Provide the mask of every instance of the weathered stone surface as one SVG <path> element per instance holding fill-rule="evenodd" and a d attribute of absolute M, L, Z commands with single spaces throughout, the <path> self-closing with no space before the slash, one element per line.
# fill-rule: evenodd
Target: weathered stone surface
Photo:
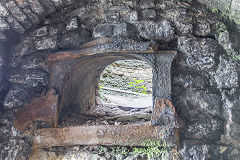
<path fill-rule="evenodd" d="M 57 40 L 57 37 L 55 36 L 51 37 L 43 37 L 36 41 L 35 40 L 36 49 L 39 50 L 56 49 L 57 45 L 56 47 L 57 43 L 56 44 Z"/>
<path fill-rule="evenodd" d="M 22 23 L 26 29 L 32 28 L 30 27 L 32 26 L 31 22 L 30 22 L 25 14 L 26 13 L 22 13 L 24 12 L 18 7 L 14 1 L 11 1 L 6 4 L 7 7 L 16 19 Z"/>
<path fill-rule="evenodd" d="M 228 60 L 223 59 L 220 63 L 216 71 L 217 72 L 213 74 L 214 79 L 217 84 L 218 88 L 235 88 L 239 86 L 239 80 L 237 70 L 237 64 L 231 61 L 226 61 Z"/>
<path fill-rule="evenodd" d="M 59 7 L 63 5 L 63 1 L 61 0 L 52 0 L 56 7 Z"/>
<path fill-rule="evenodd" d="M 155 7 L 154 0 L 140 0 L 139 4 L 141 9 L 152 8 L 154 8 Z"/>
<path fill-rule="evenodd" d="M 173 39 L 174 32 L 174 28 L 172 27 L 170 22 L 166 20 L 159 21 L 161 22 L 156 23 L 153 21 L 141 21 L 138 23 L 136 23 L 140 36 L 146 39 L 163 40 L 167 41 Z"/>
<path fill-rule="evenodd" d="M 0 30 L 3 31 L 9 29 L 10 29 L 10 27 L 6 21 L 2 18 L 0 16 Z"/>
<path fill-rule="evenodd" d="M 31 38 L 25 38 L 25 39 L 12 49 L 11 54 L 13 56 L 20 56 L 29 55 L 37 51 L 35 47 L 34 40 Z"/>
<path fill-rule="evenodd" d="M 210 24 L 206 21 L 208 20 L 201 19 L 197 19 L 197 21 L 194 25 L 194 34 L 198 36 L 206 36 L 210 34 L 211 32 Z"/>
<path fill-rule="evenodd" d="M 184 133 L 185 139 L 196 139 L 204 141 L 209 141 L 207 140 L 214 141 L 220 140 L 221 136 L 223 133 L 223 121 L 219 119 L 205 117 L 203 118 L 197 118 L 192 120 L 187 124 L 186 129 Z"/>
<path fill-rule="evenodd" d="M 44 8 L 42 6 L 39 2 L 38 0 L 29 0 L 29 3 L 33 11 L 38 14 L 42 14 L 44 12 Z"/>
<path fill-rule="evenodd" d="M 47 152 L 42 149 L 38 149 L 36 150 L 35 150 L 33 154 L 30 156 L 29 160 L 56 160 L 57 158 L 56 154 L 53 152 Z"/>
<path fill-rule="evenodd" d="M 5 17 L 9 15 L 9 13 L 5 7 L 1 4 L 0 5 L 0 16 Z"/>
<path fill-rule="evenodd" d="M 78 20 L 76 17 L 72 19 L 71 18 L 70 22 L 68 22 L 66 27 L 66 31 L 70 31 L 75 30 L 79 27 Z"/>
<path fill-rule="evenodd" d="M 113 25 L 105 24 L 101 24 L 97 25 L 94 29 L 93 33 L 93 37 L 111 37 L 113 35 L 113 31 L 114 27 Z"/>
<path fill-rule="evenodd" d="M 49 27 L 45 26 L 40 28 L 36 31 L 36 36 L 39 37 L 46 36 L 48 33 L 48 28 Z"/>
<path fill-rule="evenodd" d="M 142 13 L 142 17 L 146 19 L 155 19 L 156 17 L 156 11 L 153 9 L 145 9 L 147 10 L 143 10 Z"/>
<path fill-rule="evenodd" d="M 12 83 L 20 84 L 24 84 L 30 86 L 36 86 L 41 85 L 46 86 L 48 82 L 48 73 L 43 72 L 40 70 L 19 70 L 15 69 L 14 71 L 9 74 L 8 75 L 8 80 Z"/>
<path fill-rule="evenodd" d="M 57 108 L 58 100 L 58 96 L 56 95 L 54 95 L 54 91 L 52 90 L 45 96 L 44 96 L 37 98 L 32 99 L 30 103 L 27 105 L 18 110 L 16 115 L 14 127 L 20 130 L 24 131 L 28 125 L 29 126 L 32 122 L 37 121 L 42 121 L 45 123 L 47 123 L 53 126 L 55 126 L 57 125 L 58 117 L 58 106 Z"/>
<path fill-rule="evenodd" d="M 80 145 L 108 145 L 112 146 L 116 145 L 125 146 L 144 146 L 142 142 L 149 140 L 154 140 L 165 141 L 169 135 L 167 135 L 164 131 L 168 129 L 161 127 L 163 128 L 154 127 L 149 123 L 143 123 L 139 124 L 133 124 L 117 126 L 110 125 L 88 126 L 69 127 L 65 128 L 53 128 L 36 130 L 34 138 L 34 146 L 42 148 L 48 148 L 54 146 L 59 146 Z M 168 144 L 172 146 L 175 144 L 175 141 L 168 141 Z M 174 134 L 170 136 L 173 136 Z"/>
<path fill-rule="evenodd" d="M 34 13 L 33 12 L 30 8 L 23 8 L 23 10 L 32 22 L 34 24 L 38 24 L 39 23 L 39 19 L 37 15 Z"/>
<path fill-rule="evenodd" d="M 39 0 L 39 1 L 42 5 L 44 9 L 45 7 L 45 12 L 47 12 L 47 14 L 50 14 L 55 12 L 56 10 L 54 3 L 50 0 Z"/>
<path fill-rule="evenodd" d="M 80 33 L 72 32 L 68 32 L 62 35 L 62 37 L 58 39 L 58 47 L 61 48 L 67 49 L 68 48 L 79 48 L 81 44 L 85 43 L 89 41 L 90 41 L 91 37 L 91 34 L 86 30 L 81 30 Z"/>
<path fill-rule="evenodd" d="M 153 112 L 152 115 L 151 122 L 153 126 L 162 126 L 177 127 L 175 128 L 179 127 L 178 117 L 176 113 L 175 109 L 171 102 L 172 101 L 170 101 L 166 99 L 157 99 L 156 97 L 154 104 Z"/>
<path fill-rule="evenodd" d="M 178 42 L 178 50 L 180 51 L 182 55 L 179 60 L 181 60 L 178 62 L 180 66 L 186 68 L 201 71 L 205 71 L 213 69 L 216 65 L 216 59 L 215 61 L 218 51 L 218 47 L 217 42 L 211 39 L 206 38 L 204 39 L 200 39 L 188 37 L 179 37 Z"/>
<path fill-rule="evenodd" d="M 25 30 L 21 24 L 13 17 L 12 16 L 8 16 L 7 21 L 12 28 L 13 29 L 18 32 L 20 33 L 24 33 L 25 31 Z"/>
<path fill-rule="evenodd" d="M 191 143 L 190 141 L 186 141 L 185 143 L 184 141 L 183 147 L 179 152 L 183 160 L 187 160 L 192 159 L 192 160 L 215 159 L 221 159 L 220 156 L 220 154 L 221 150 L 219 146 L 209 145 L 204 145 Z"/>

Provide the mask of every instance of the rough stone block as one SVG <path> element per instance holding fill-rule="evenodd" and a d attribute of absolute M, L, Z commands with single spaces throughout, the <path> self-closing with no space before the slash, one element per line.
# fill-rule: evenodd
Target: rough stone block
<path fill-rule="evenodd" d="M 30 8 L 23 8 L 23 10 L 27 15 L 33 23 L 34 24 L 38 24 L 39 23 L 39 19 L 37 15 L 34 13 L 33 12 Z"/>
<path fill-rule="evenodd" d="M 141 9 L 154 8 L 155 6 L 154 0 L 140 0 L 139 5 Z"/>
<path fill-rule="evenodd" d="M 43 121 L 43 122 L 51 124 L 52 126 L 56 126 L 57 125 L 58 117 L 58 110 L 57 106 L 58 102 L 58 96 L 56 95 L 54 95 L 54 91 L 52 90 L 49 92 L 48 92 L 46 96 L 42 96 L 42 97 L 32 99 L 32 101 L 27 105 L 18 110 L 16 115 L 15 122 L 14 126 L 19 130 L 25 130 L 27 126 L 29 126 L 32 122 L 37 121 Z"/>
<path fill-rule="evenodd" d="M 210 34 L 211 32 L 210 24 L 205 20 L 201 19 L 198 19 L 196 23 L 194 25 L 194 34 L 198 36 L 206 36 Z"/>
<path fill-rule="evenodd" d="M 11 1 L 7 3 L 6 4 L 7 7 L 16 19 L 21 22 L 26 29 L 31 28 L 32 25 L 31 22 L 30 22 L 25 14 L 26 13 L 22 13 L 24 12 L 18 7 L 14 1 Z"/>
<path fill-rule="evenodd" d="M 2 18 L 0 16 L 0 30 L 3 31 L 9 29 L 10 29 L 10 27 L 6 21 Z"/>
<path fill-rule="evenodd" d="M 22 41 L 12 49 L 11 54 L 13 56 L 18 56 L 29 55 L 35 52 L 36 50 L 34 42 L 35 41 L 31 38 L 26 38 Z"/>
<path fill-rule="evenodd" d="M 114 34 L 113 33 L 114 26 L 109 24 L 101 24 L 97 25 L 94 29 L 93 33 L 93 37 L 110 37 Z"/>
<path fill-rule="evenodd" d="M 76 30 L 79 26 L 77 17 L 76 17 L 72 19 L 71 18 L 70 22 L 67 23 L 66 27 L 66 31 L 71 31 Z"/>
<path fill-rule="evenodd" d="M 129 10 L 131 11 L 124 12 L 120 12 L 120 15 L 123 20 L 129 23 L 133 23 L 137 21 L 138 20 L 138 16 L 137 11 L 135 11 Z"/>
<path fill-rule="evenodd" d="M 55 36 L 51 37 L 43 37 L 35 42 L 35 43 L 37 50 L 44 50 L 51 49 L 55 49 L 57 44 L 57 37 Z"/>
<path fill-rule="evenodd" d="M 39 1 L 42 5 L 45 10 L 45 11 L 47 14 L 54 13 L 56 10 L 54 3 L 50 0 L 39 0 Z"/>
<path fill-rule="evenodd" d="M 184 132 L 184 138 L 187 139 L 196 139 L 207 142 L 208 141 L 216 141 L 220 140 L 222 133 L 223 135 L 224 129 L 224 124 L 222 120 L 213 118 L 214 117 L 208 118 L 210 117 L 206 117 L 202 118 L 196 118 L 191 120 L 186 126 L 186 128 Z"/>
<path fill-rule="evenodd" d="M 48 82 L 48 78 L 49 78 L 48 74 L 40 70 L 19 70 L 15 69 L 15 70 L 8 74 L 8 80 L 12 83 L 19 84 L 23 84 L 27 86 L 41 86 L 39 85 L 47 86 Z"/>
<path fill-rule="evenodd" d="M 5 7 L 1 4 L 0 5 L 0 16 L 5 17 L 6 17 L 10 14 L 9 13 Z"/>
<path fill-rule="evenodd" d="M 160 99 L 156 98 L 154 104 L 153 112 L 152 115 L 151 122 L 153 126 L 160 126 L 177 127 L 175 128 L 179 127 L 180 119 L 178 117 L 174 107 L 170 101 L 166 99 Z"/>
<path fill-rule="evenodd" d="M 63 5 L 63 1 L 61 0 L 52 0 L 56 7 L 64 6 Z"/>
<path fill-rule="evenodd" d="M 156 11 L 153 9 L 146 9 L 142 11 L 142 17 L 145 19 L 155 19 L 156 17 Z"/>
<path fill-rule="evenodd" d="M 178 50 L 183 54 L 180 58 L 178 64 L 180 66 L 188 69 L 202 71 L 213 70 L 216 65 L 216 57 L 220 48 L 215 40 L 207 38 L 195 38 L 185 37 L 183 36 L 178 38 Z"/>
<path fill-rule="evenodd" d="M 136 25 L 138 29 L 140 36 L 146 39 L 160 40 L 167 41 L 173 39 L 174 31 L 174 29 L 170 22 L 166 20 L 159 21 L 161 22 L 156 23 L 153 21 L 141 21 L 138 23 L 136 23 Z"/>
<path fill-rule="evenodd" d="M 8 16 L 7 21 L 12 28 L 14 30 L 22 34 L 23 32 L 24 34 L 25 30 L 23 26 L 13 17 L 12 16 Z"/>
<path fill-rule="evenodd" d="M 231 61 L 228 61 L 223 59 L 220 63 L 216 72 L 216 73 L 213 74 L 216 84 L 217 82 L 218 88 L 235 88 L 239 86 L 239 80 L 237 70 L 237 64 Z"/>
<path fill-rule="evenodd" d="M 44 9 L 38 0 L 29 0 L 29 3 L 33 11 L 38 14 L 42 14 L 44 11 Z"/>
<path fill-rule="evenodd" d="M 36 31 L 36 36 L 39 37 L 46 36 L 48 33 L 48 28 L 49 27 L 45 26 L 40 28 Z"/>

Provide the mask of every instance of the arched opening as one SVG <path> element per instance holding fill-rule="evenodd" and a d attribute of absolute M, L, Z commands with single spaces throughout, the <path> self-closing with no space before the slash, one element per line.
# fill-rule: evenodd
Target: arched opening
<path fill-rule="evenodd" d="M 96 106 L 103 103 L 97 103 L 100 96 L 99 89 L 100 79 L 102 72 L 104 75 L 104 69 L 109 65 L 114 64 L 114 62 L 121 60 L 128 60 L 128 62 L 133 60 L 137 61 L 139 66 L 143 66 L 143 62 L 147 67 L 148 71 L 152 72 L 150 63 L 149 63 L 147 58 L 141 55 L 127 54 L 123 54 L 118 53 L 114 54 L 102 54 L 90 56 L 79 59 L 75 65 L 67 72 L 64 79 L 62 91 L 62 95 L 60 105 L 61 114 L 60 125 L 62 121 L 69 121 L 72 117 L 75 122 L 68 122 L 72 125 L 75 124 L 79 124 L 86 123 L 86 120 L 88 120 L 90 115 L 94 115 L 112 114 L 112 112 L 107 112 L 106 107 L 102 109 L 103 105 Z M 142 93 L 138 93 L 138 98 L 142 96 L 146 99 L 148 104 L 144 106 L 138 105 L 133 111 L 137 114 L 141 112 L 138 108 L 144 108 L 149 107 L 146 111 L 148 115 L 147 120 L 150 120 L 151 115 L 152 103 L 152 97 L 151 92 L 152 82 L 148 86 L 148 90 L 144 88 L 146 86 L 142 85 L 142 90 L 140 87 L 138 91 L 142 91 Z M 125 109 L 129 109 L 129 107 L 133 107 L 130 110 L 134 107 L 119 104 L 120 107 L 125 107 Z M 133 83 L 138 83 L 133 81 L 135 80 L 140 80 L 132 77 Z M 84 115 L 88 115 L 88 118 L 85 118 Z M 124 109 L 118 109 L 119 110 L 124 111 Z M 110 108 L 115 106 L 110 105 Z M 130 87 L 129 83 L 126 84 Z M 152 73 L 150 79 L 152 79 Z M 120 115 L 123 112 L 119 112 Z M 131 82 L 131 78 L 129 81 Z M 134 87 L 132 91 L 134 91 Z M 145 95 L 144 90 L 146 93 Z"/>
<path fill-rule="evenodd" d="M 98 97 L 98 104 L 105 106 L 111 105 L 110 106 L 119 108 L 127 111 L 133 109 L 139 109 L 139 110 L 147 108 L 151 109 L 153 105 L 152 96 L 152 68 L 146 61 L 138 60 L 133 60 L 122 60 L 116 61 L 105 68 L 101 75 L 100 80 L 99 87 L 100 85 L 100 91 Z"/>

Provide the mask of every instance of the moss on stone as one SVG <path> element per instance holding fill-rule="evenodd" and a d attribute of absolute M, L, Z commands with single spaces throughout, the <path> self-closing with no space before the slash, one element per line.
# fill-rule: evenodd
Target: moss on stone
<path fill-rule="evenodd" d="M 166 143 L 161 143 L 160 141 L 148 140 L 143 142 L 142 141 L 142 145 L 147 147 L 138 148 L 140 147 L 134 147 L 133 150 L 134 153 L 142 154 L 146 154 L 147 155 L 149 159 L 155 157 L 156 157 L 167 152 L 169 147 L 168 146 Z"/>

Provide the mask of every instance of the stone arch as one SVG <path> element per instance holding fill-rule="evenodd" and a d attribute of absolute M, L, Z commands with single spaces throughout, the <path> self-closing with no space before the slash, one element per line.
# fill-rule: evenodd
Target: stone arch
<path fill-rule="evenodd" d="M 71 69 L 66 75 L 63 84 L 62 93 L 61 108 L 65 106 L 70 106 L 72 107 L 74 111 L 87 112 L 91 111 L 95 108 L 96 102 L 96 96 L 98 88 L 98 84 L 100 79 L 100 75 L 106 67 L 108 65 L 118 60 L 135 59 L 140 60 L 147 61 L 146 58 L 138 55 L 130 54 L 121 54 L 118 53 L 114 54 L 107 54 L 94 56 L 90 56 L 81 60 L 74 65 Z"/>
<path fill-rule="evenodd" d="M 131 40 L 111 39 L 98 39 L 82 46 L 82 50 L 71 52 L 60 53 L 49 56 L 48 60 L 51 67 L 51 75 L 50 88 L 55 88 L 60 96 L 60 111 L 64 107 L 71 107 L 72 110 L 83 113 L 93 110 L 96 104 L 96 92 L 98 89 L 98 85 L 100 78 L 100 74 L 102 73 L 106 66 L 118 60 L 129 59 L 135 59 L 147 61 L 152 66 L 153 72 L 153 77 L 152 81 L 153 87 L 153 100 L 157 97 L 170 99 L 171 91 L 171 77 L 170 79 L 171 63 L 173 58 L 176 53 L 175 51 L 154 51 L 150 46 L 148 42 L 141 43 Z"/>

